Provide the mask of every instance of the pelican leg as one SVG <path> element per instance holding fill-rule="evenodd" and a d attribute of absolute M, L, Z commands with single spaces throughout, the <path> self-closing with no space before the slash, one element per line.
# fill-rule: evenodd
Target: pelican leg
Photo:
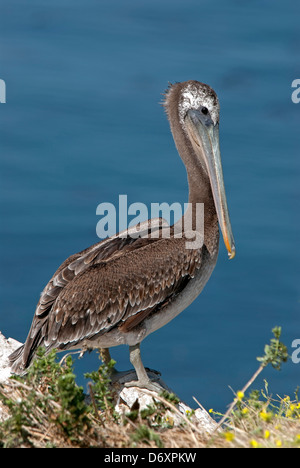
<path fill-rule="evenodd" d="M 155 392 L 162 391 L 162 387 L 157 383 L 153 383 L 148 376 L 144 366 L 141 359 L 140 348 L 140 343 L 133 346 L 129 346 L 130 360 L 131 364 L 133 365 L 137 375 L 137 381 L 133 381 L 125 383 L 125 387 L 130 387 L 134 386 L 136 387 L 145 388 Z"/>

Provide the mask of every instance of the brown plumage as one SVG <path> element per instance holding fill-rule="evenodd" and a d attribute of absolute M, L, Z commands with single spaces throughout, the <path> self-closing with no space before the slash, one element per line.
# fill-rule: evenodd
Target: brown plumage
<path fill-rule="evenodd" d="M 61 350 L 77 347 L 83 342 L 97 338 L 117 326 L 124 333 L 131 330 L 156 309 L 172 299 L 193 275 L 201 263 L 201 250 L 185 250 L 181 248 L 186 239 L 152 239 L 133 239 L 128 237 L 124 239 L 116 238 L 108 243 L 102 242 L 67 259 L 55 273 L 43 291 L 37 306 L 29 334 L 22 352 L 22 367 L 26 368 L 30 363 L 36 349 L 42 345 L 49 351 L 54 348 Z M 164 269 L 166 260 L 169 268 Z M 21 351 L 17 349 L 16 356 Z M 142 256 L 143 262 L 138 261 Z M 175 268 L 179 264 L 181 268 Z"/>
<path fill-rule="evenodd" d="M 167 323 L 192 302 L 202 290 L 216 263 L 219 239 L 218 216 L 224 236 L 234 253 L 234 246 L 228 218 L 220 219 L 217 197 L 221 198 L 221 214 L 227 210 L 225 193 L 216 194 L 212 177 L 206 166 L 206 158 L 215 156 L 200 148 L 193 134 L 200 125 L 200 135 L 209 125 L 217 127 L 218 123 L 218 102 L 214 90 L 201 83 L 191 81 L 171 86 L 166 95 L 165 106 L 177 148 L 186 166 L 190 190 L 189 199 L 192 208 L 198 203 L 204 203 L 204 241 L 195 248 L 187 248 L 187 239 L 183 231 L 180 237 L 174 235 L 176 226 L 171 229 L 171 234 L 167 239 L 162 235 L 164 227 L 159 228 L 160 236 L 151 239 L 149 223 L 143 223 L 147 235 L 141 238 L 134 238 L 130 236 L 114 236 L 70 257 L 60 266 L 46 286 L 40 297 L 26 342 L 10 356 L 13 371 L 20 374 L 29 366 L 39 346 L 44 346 L 47 352 L 54 348 L 61 350 L 77 348 L 109 347 L 124 343 L 130 346 L 131 360 L 136 369 L 140 386 L 146 386 L 149 382 L 139 357 L 139 343 L 150 333 Z M 193 209 L 183 216 L 183 227 L 189 219 L 193 229 L 197 226 Z M 211 122 L 203 115 L 194 114 L 204 107 L 208 110 Z"/>

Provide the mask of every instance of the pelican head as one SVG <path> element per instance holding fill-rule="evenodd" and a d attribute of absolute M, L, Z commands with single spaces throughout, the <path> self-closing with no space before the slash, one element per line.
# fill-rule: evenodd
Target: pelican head
<path fill-rule="evenodd" d="M 171 125 L 171 129 L 178 149 L 181 156 L 185 155 L 184 160 L 188 160 L 191 167 L 186 169 L 192 171 L 200 166 L 209 181 L 216 211 L 218 218 L 224 241 L 230 259 L 235 256 L 235 245 L 231 227 L 225 191 L 219 144 L 219 102 L 215 91 L 208 85 L 195 81 L 186 81 L 188 82 L 178 83 L 170 87 L 166 95 L 165 105 Z M 178 137 L 178 133 L 181 133 L 182 138 Z M 173 118 L 175 113 L 177 118 Z"/>

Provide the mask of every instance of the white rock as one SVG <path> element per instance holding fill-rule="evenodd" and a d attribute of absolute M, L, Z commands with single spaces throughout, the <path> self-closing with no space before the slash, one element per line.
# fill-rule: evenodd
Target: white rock
<path fill-rule="evenodd" d="M 0 332 L 0 383 L 4 383 L 10 377 L 11 373 L 11 369 L 8 357 L 12 352 L 20 346 L 23 344 L 11 338 L 5 338 L 3 334 Z"/>
<path fill-rule="evenodd" d="M 167 410 L 166 417 L 173 421 L 174 427 L 183 423 L 183 417 L 188 417 L 193 424 L 203 433 L 212 433 L 216 428 L 217 424 L 203 407 L 200 407 L 193 411 L 190 407 L 181 401 L 175 406 L 181 415 L 173 410 Z M 118 389 L 114 388 L 114 389 L 117 394 L 117 403 L 115 407 L 116 412 L 122 415 L 124 415 L 129 412 L 134 404 L 138 403 L 139 410 L 146 409 L 148 405 L 153 406 L 153 397 L 155 400 L 155 394 L 141 388 L 135 387 L 125 387 L 121 384 Z M 159 383 L 165 387 L 166 385 L 160 378 Z M 157 401 L 159 401 L 159 396 L 157 393 Z M 169 388 L 169 392 L 174 393 Z M 122 380 L 124 380 L 123 376 Z"/>
<path fill-rule="evenodd" d="M 6 382 L 9 378 L 11 374 L 11 369 L 10 364 L 8 358 L 9 355 L 22 344 L 15 340 L 11 338 L 6 339 L 0 331 L 0 384 Z M 6 420 L 9 416 L 7 410 L 0 401 L 0 421 Z"/>
<path fill-rule="evenodd" d="M 153 405 L 153 400 L 152 396 L 146 394 L 142 389 L 135 387 L 124 387 L 121 391 L 119 395 L 118 402 L 115 408 L 118 413 L 123 414 L 129 411 L 132 407 L 136 401 L 138 401 L 140 410 L 145 409 L 149 405 Z"/>

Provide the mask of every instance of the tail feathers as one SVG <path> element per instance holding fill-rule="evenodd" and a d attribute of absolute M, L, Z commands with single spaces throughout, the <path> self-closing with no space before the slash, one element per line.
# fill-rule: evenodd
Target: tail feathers
<path fill-rule="evenodd" d="M 23 357 L 23 353 L 25 345 L 23 344 L 12 353 L 9 356 L 9 360 L 11 364 L 11 372 L 18 375 L 22 375 L 25 371 L 25 369 L 28 365 L 24 364 Z"/>
<path fill-rule="evenodd" d="M 9 355 L 9 359 L 11 366 L 11 372 L 15 374 L 20 375 L 24 374 L 34 358 L 37 350 L 39 346 L 43 345 L 42 332 L 42 328 L 40 327 L 33 333 L 31 329 L 24 344 L 22 345 Z"/>

